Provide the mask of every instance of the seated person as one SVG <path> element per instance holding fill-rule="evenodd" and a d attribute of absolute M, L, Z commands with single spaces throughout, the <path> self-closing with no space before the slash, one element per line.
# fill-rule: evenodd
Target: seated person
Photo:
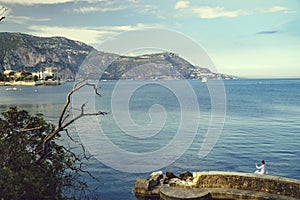
<path fill-rule="evenodd" d="M 261 164 L 263 165 L 259 166 L 258 166 L 256 162 L 256 166 L 257 170 L 253 173 L 258 174 L 268 174 L 267 168 L 265 164 L 265 161 L 263 160 L 262 159 Z"/>

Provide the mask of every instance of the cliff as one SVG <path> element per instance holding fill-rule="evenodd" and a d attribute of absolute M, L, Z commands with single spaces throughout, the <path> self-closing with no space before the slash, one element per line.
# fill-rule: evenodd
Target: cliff
<path fill-rule="evenodd" d="M 77 72 L 78 68 L 82 62 L 89 53 L 94 48 L 81 42 L 77 41 L 70 40 L 66 38 L 60 37 L 55 37 L 47 38 L 18 33 L 0 33 L 0 71 L 12 69 L 17 71 L 22 70 L 26 70 L 31 72 L 40 70 L 45 67 L 56 67 L 63 74 L 68 74 L 72 75 Z"/>

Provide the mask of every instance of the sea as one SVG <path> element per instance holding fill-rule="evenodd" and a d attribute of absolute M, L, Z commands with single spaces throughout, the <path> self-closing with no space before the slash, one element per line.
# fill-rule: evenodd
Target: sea
<path fill-rule="evenodd" d="M 76 93 L 71 102 L 71 117 L 76 116 L 83 108 L 85 113 L 93 113 L 101 110 L 109 113 L 104 116 L 88 116 L 69 127 L 69 133 L 86 147 L 87 153 L 94 156 L 87 163 L 85 168 L 100 179 L 100 183 L 86 176 L 90 188 L 97 188 L 94 194 L 102 199 L 136 199 L 132 189 L 137 177 L 146 178 L 154 171 L 172 171 L 175 175 L 187 171 L 231 171 L 251 173 L 255 172 L 255 164 L 264 159 L 268 168 L 269 175 L 282 176 L 300 180 L 300 79 L 242 79 L 238 80 L 209 80 L 205 83 L 197 80 L 151 81 L 98 81 L 100 97 L 90 88 Z M 74 86 L 74 82 L 67 82 L 58 86 L 48 86 L 20 87 L 4 86 L 0 87 L 0 112 L 6 111 L 10 106 L 16 106 L 20 109 L 25 109 L 32 113 L 42 113 L 47 121 L 56 124 L 69 92 Z M 70 144 L 69 139 L 62 133 L 63 139 L 62 144 Z"/>

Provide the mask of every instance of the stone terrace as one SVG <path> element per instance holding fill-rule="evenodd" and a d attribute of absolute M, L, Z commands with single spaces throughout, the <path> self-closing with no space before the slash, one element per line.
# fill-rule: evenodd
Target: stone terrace
<path fill-rule="evenodd" d="M 152 194 L 158 196 L 162 199 L 166 200 L 189 199 L 259 199 L 270 199 L 293 200 L 300 199 L 300 180 L 292 179 L 283 177 L 266 175 L 259 175 L 247 173 L 231 172 L 210 171 L 208 172 L 194 172 L 192 177 L 185 181 L 175 178 L 168 181 L 168 184 L 164 184 L 164 181 L 160 181 L 160 184 L 156 185 L 151 191 L 140 189 L 137 183 L 135 185 L 133 189 L 137 196 L 143 196 L 143 194 Z"/>

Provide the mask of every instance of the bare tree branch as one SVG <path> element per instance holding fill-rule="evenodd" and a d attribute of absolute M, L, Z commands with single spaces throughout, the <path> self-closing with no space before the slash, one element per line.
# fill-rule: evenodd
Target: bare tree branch
<path fill-rule="evenodd" d="M 89 113 L 85 113 L 84 109 L 87 103 L 83 103 L 81 106 L 80 111 L 81 111 L 79 115 L 75 117 L 68 121 L 65 119 L 69 117 L 69 114 L 66 114 L 68 109 L 70 108 L 71 98 L 74 93 L 84 87 L 92 87 L 96 95 L 101 96 L 98 92 L 99 87 L 97 85 L 93 84 L 87 82 L 87 80 L 83 80 L 76 84 L 72 90 L 68 93 L 66 100 L 66 102 L 63 108 L 58 121 L 58 127 L 50 134 L 45 137 L 43 141 L 43 145 L 44 155 L 46 152 L 47 144 L 61 131 L 65 130 L 66 128 L 67 127 L 79 119 L 83 117 L 89 116 L 93 116 L 104 115 L 108 114 L 107 112 L 97 111 L 99 112 Z"/>
<path fill-rule="evenodd" d="M 7 17 L 3 16 L 2 16 L 8 9 L 7 8 L 2 6 L 0 9 L 0 23 Z"/>
<path fill-rule="evenodd" d="M 37 126 L 39 127 L 27 128 L 23 128 L 18 131 L 20 131 L 24 132 L 29 131 L 38 130 L 44 127 L 42 126 Z"/>
<path fill-rule="evenodd" d="M 2 6 L 0 9 L 0 15 L 3 15 L 8 9 L 6 7 Z"/>
<path fill-rule="evenodd" d="M 69 133 L 67 129 L 63 130 L 65 131 L 70 140 L 76 144 L 79 144 L 77 145 L 81 146 L 84 160 L 85 159 L 88 160 L 92 157 L 94 156 L 92 155 L 88 156 L 86 153 L 86 150 L 83 144 L 80 142 L 74 139 Z"/>

